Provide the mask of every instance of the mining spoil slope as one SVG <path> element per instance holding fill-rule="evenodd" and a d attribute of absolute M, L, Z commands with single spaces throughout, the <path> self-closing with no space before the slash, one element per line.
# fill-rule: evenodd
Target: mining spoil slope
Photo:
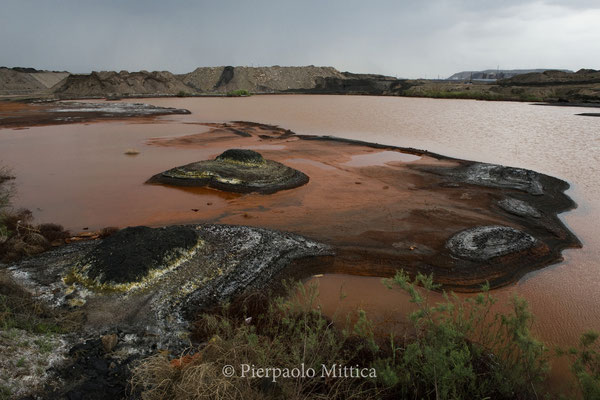
<path fill-rule="evenodd" d="M 6 68 L 0 68 L 0 95 L 19 94 L 24 94 L 31 93 L 45 89 L 44 85 L 27 73 L 23 73 Z"/>
<path fill-rule="evenodd" d="M 123 71 L 119 72 L 111 71 L 94 72 L 90 74 L 75 74 L 71 75 L 66 79 L 65 83 L 55 90 L 55 95 L 60 98 L 95 97 L 114 96 L 159 95 L 173 95 L 182 92 L 188 92 L 191 90 L 186 86 L 172 73 L 165 71 L 158 71 L 150 72 L 146 71 L 132 72 Z"/>
<path fill-rule="evenodd" d="M 591 69 L 582 69 L 574 73 L 554 70 L 550 70 L 540 73 L 532 73 L 520 75 L 507 79 L 498 81 L 498 92 L 505 92 L 508 90 L 514 92 L 518 91 L 529 94 L 549 102 L 572 103 L 600 103 L 600 71 Z"/>
<path fill-rule="evenodd" d="M 247 90 L 254 93 L 271 93 L 302 89 L 311 89 L 315 87 L 318 81 L 327 78 L 336 78 L 343 79 L 344 75 L 332 67 L 318 67 L 314 66 L 294 67 L 283 67 L 279 66 L 265 67 L 237 67 L 228 66 L 224 67 L 204 67 L 198 68 L 192 72 L 181 76 L 182 82 L 198 92 L 210 93 L 214 92 L 221 93 L 236 90 Z"/>
<path fill-rule="evenodd" d="M 71 74 L 68 72 L 55 72 L 41 71 L 34 73 L 30 73 L 31 78 L 32 77 L 42 84 L 44 87 L 49 89 L 55 87 Z"/>
<path fill-rule="evenodd" d="M 600 71 L 585 69 L 574 73 L 554 70 L 519 75 L 494 82 L 477 82 L 398 79 L 390 76 L 341 72 L 332 67 L 305 66 L 301 67 L 244 67 L 222 66 L 218 67 L 201 67 L 189 73 L 177 75 L 167 71 L 117 72 L 113 71 L 93 72 L 89 74 L 70 74 L 66 72 L 39 71 L 32 68 L 0 68 L 0 97 L 27 98 L 55 97 L 61 99 L 112 97 L 136 97 L 206 95 L 221 95 L 238 90 L 245 90 L 255 94 L 267 93 L 337 94 L 383 95 L 453 98 L 515 101 L 543 101 L 553 103 L 600 103 Z"/>
<path fill-rule="evenodd" d="M 512 78 L 499 81 L 499 84 L 503 86 L 528 85 L 533 86 L 558 85 L 573 84 L 600 84 L 600 71 L 591 69 L 582 69 L 574 73 L 558 70 L 549 70 L 541 72 L 536 72 L 519 75 L 512 77 Z"/>
<path fill-rule="evenodd" d="M 30 70 L 36 72 L 30 72 L 28 70 L 0 67 L 0 96 L 42 95 L 46 95 L 51 92 L 49 89 L 57 84 L 69 75 L 67 72 L 57 72 Z"/>
<path fill-rule="evenodd" d="M 468 81 L 474 79 L 507 79 L 519 75 L 533 73 L 541 73 L 549 69 L 516 69 L 510 70 L 488 69 L 489 70 L 475 71 L 464 71 L 458 72 L 446 79 L 451 80 Z M 573 72 L 568 70 L 559 70 L 565 72 Z"/>

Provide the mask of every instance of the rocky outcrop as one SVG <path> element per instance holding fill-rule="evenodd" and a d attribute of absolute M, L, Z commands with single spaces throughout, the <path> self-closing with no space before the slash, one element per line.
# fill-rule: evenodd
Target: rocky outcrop
<path fill-rule="evenodd" d="M 536 245 L 537 241 L 534 237 L 522 231 L 506 226 L 493 226 L 480 226 L 462 231 L 454 235 L 448 240 L 446 245 L 453 255 L 457 257 L 475 261 L 485 261 L 495 257 L 500 257 L 508 254 L 517 253 L 530 248 Z"/>
<path fill-rule="evenodd" d="M 304 173 L 274 161 L 265 159 L 258 153 L 251 150 L 229 149 L 214 160 L 201 161 L 174 168 L 156 175 L 149 179 L 147 183 L 159 183 L 180 186 L 205 186 L 230 192 L 245 193 L 255 192 L 269 194 L 282 190 L 294 188 L 308 183 L 309 179 Z"/>
<path fill-rule="evenodd" d="M 8 270 L 16 281 L 34 294 L 37 299 L 54 308 L 80 311 L 86 315 L 86 331 L 102 332 L 108 329 L 128 329 L 141 334 L 153 334 L 162 344 L 181 345 L 181 335 L 187 327 L 185 315 L 208 305 L 227 300 L 246 289 L 258 289 L 264 287 L 274 275 L 291 264 L 305 259 L 318 261 L 318 257 L 334 255 L 331 248 L 298 235 L 266 229 L 239 226 L 217 225 L 189 225 L 155 229 L 144 227 L 129 228 L 102 241 L 77 242 L 69 244 L 9 266 Z M 85 280 L 73 279 L 73 273 L 88 265 L 88 277 L 97 272 L 96 278 L 105 282 L 127 282 L 129 287 L 117 290 L 90 284 Z M 147 261 L 149 266 L 140 264 Z"/>
<path fill-rule="evenodd" d="M 539 210 L 532 206 L 528 203 L 522 200 L 516 199 L 511 197 L 507 197 L 498 202 L 498 204 L 502 209 L 515 215 L 523 217 L 527 217 L 540 218 L 542 215 Z"/>

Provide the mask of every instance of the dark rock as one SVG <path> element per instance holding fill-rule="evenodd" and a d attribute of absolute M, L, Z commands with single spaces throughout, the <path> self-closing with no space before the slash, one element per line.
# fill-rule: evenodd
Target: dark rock
<path fill-rule="evenodd" d="M 310 180 L 304 173 L 274 161 L 265 159 L 258 153 L 250 150 L 230 149 L 221 154 L 214 160 L 201 161 L 174 168 L 156 175 L 149 179 L 147 183 L 160 183 L 181 186 L 205 186 L 226 191 L 242 193 L 256 192 L 266 194 L 297 187 L 305 184 Z"/>
<path fill-rule="evenodd" d="M 447 169 L 431 168 L 432 173 L 435 171 L 443 175 L 449 176 L 460 182 L 471 184 L 497 188 L 514 189 L 525 191 L 533 195 L 540 196 L 544 194 L 544 188 L 540 174 L 530 170 L 485 163 L 471 162 L 452 169 Z"/>
<path fill-rule="evenodd" d="M 508 197 L 498 202 L 498 205 L 504 210 L 515 215 L 523 217 L 527 217 L 540 218 L 541 214 L 539 210 L 532 206 L 528 203 L 522 200 L 517 199 L 510 197 Z"/>
<path fill-rule="evenodd" d="M 464 230 L 459 232 L 454 235 L 447 241 L 446 245 L 451 252 L 457 257 L 475 261 L 485 261 L 492 258 L 522 251 L 532 247 L 538 242 L 535 238 L 526 233 L 510 227 L 495 225 L 480 226 Z"/>
<path fill-rule="evenodd" d="M 251 150 L 237 149 L 229 149 L 224 152 L 216 158 L 216 160 L 223 161 L 237 162 L 253 164 L 264 164 L 265 160 L 260 153 Z"/>

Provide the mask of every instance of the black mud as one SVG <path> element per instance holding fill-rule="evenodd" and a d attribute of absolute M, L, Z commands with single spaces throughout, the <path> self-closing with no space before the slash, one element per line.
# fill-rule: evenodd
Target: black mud
<path fill-rule="evenodd" d="M 101 284 L 108 283 L 127 283 L 139 281 L 145 278 L 150 271 L 167 268 L 174 258 L 192 250 L 198 243 L 198 237 L 195 229 L 185 226 L 172 226 L 155 229 L 142 226 L 126 228 L 105 239 L 84 257 L 80 264 L 89 278 Z"/>

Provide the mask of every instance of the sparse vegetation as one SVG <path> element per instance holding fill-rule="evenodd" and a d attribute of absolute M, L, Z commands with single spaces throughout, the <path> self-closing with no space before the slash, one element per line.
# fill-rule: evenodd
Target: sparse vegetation
<path fill-rule="evenodd" d="M 143 399 L 202 399 L 329 398 L 333 399 L 376 398 L 377 387 L 367 380 L 351 378 L 333 379 L 321 378 L 321 365 L 352 365 L 369 363 L 375 349 L 366 319 L 360 318 L 355 327 L 361 326 L 362 330 L 338 329 L 315 307 L 316 287 L 306 288 L 299 283 L 289 287 L 290 298 L 272 298 L 256 293 L 217 308 L 201 315 L 196 323 L 195 336 L 203 344 L 193 351 L 175 360 L 170 360 L 166 354 L 159 354 L 147 359 L 133 371 L 133 391 L 140 391 Z M 266 378 L 250 379 L 241 377 L 241 364 L 258 367 L 301 368 L 317 370 L 317 375 L 314 379 L 291 378 Z M 233 365 L 237 375 L 230 378 L 223 376 L 222 370 L 227 365 Z"/>
<path fill-rule="evenodd" d="M 35 300 L 29 293 L 10 278 L 4 271 L 0 271 L 0 330 L 7 331 L 14 329 L 18 329 L 37 334 L 42 334 L 61 333 L 69 329 L 72 321 L 66 320 L 46 307 L 39 301 Z"/>
<path fill-rule="evenodd" d="M 251 94 L 248 90 L 242 89 L 237 89 L 239 90 L 234 90 L 226 93 L 227 97 L 244 97 L 251 96 Z"/>
<path fill-rule="evenodd" d="M 173 398 L 178 399 L 239 399 L 285 398 L 296 399 L 351 398 L 356 399 L 391 398 L 454 399 L 481 398 L 508 399 L 537 399 L 548 368 L 548 353 L 546 347 L 531 336 L 529 329 L 532 319 L 524 300 L 515 298 L 510 313 L 493 312 L 494 299 L 485 288 L 481 294 L 463 299 L 449 293 L 442 304 L 429 305 L 427 292 L 435 288 L 431 277 L 419 275 L 412 281 L 401 271 L 388 285 L 406 291 L 418 308 L 410 317 L 412 334 L 385 339 L 374 336 L 371 323 L 362 311 L 344 323 L 334 323 L 323 315 L 315 304 L 316 288 L 305 289 L 301 284 L 293 286 L 288 297 L 271 299 L 256 294 L 203 313 L 197 321 L 195 335 L 200 345 L 181 357 L 173 360 L 161 353 L 145 360 L 133 371 L 132 388 L 145 399 Z M 253 365 L 258 368 L 276 367 L 286 371 L 303 366 L 318 371 L 315 377 L 249 379 L 240 377 L 241 365 Z M 328 378 L 321 375 L 322 366 L 333 364 L 375 369 L 377 378 Z M 230 378 L 223 376 L 222 369 L 227 365 L 235 366 L 236 374 Z"/>
<path fill-rule="evenodd" d="M 182 90 L 178 92 L 176 96 L 179 97 L 188 97 L 192 96 L 192 94 L 188 92 Z"/>

